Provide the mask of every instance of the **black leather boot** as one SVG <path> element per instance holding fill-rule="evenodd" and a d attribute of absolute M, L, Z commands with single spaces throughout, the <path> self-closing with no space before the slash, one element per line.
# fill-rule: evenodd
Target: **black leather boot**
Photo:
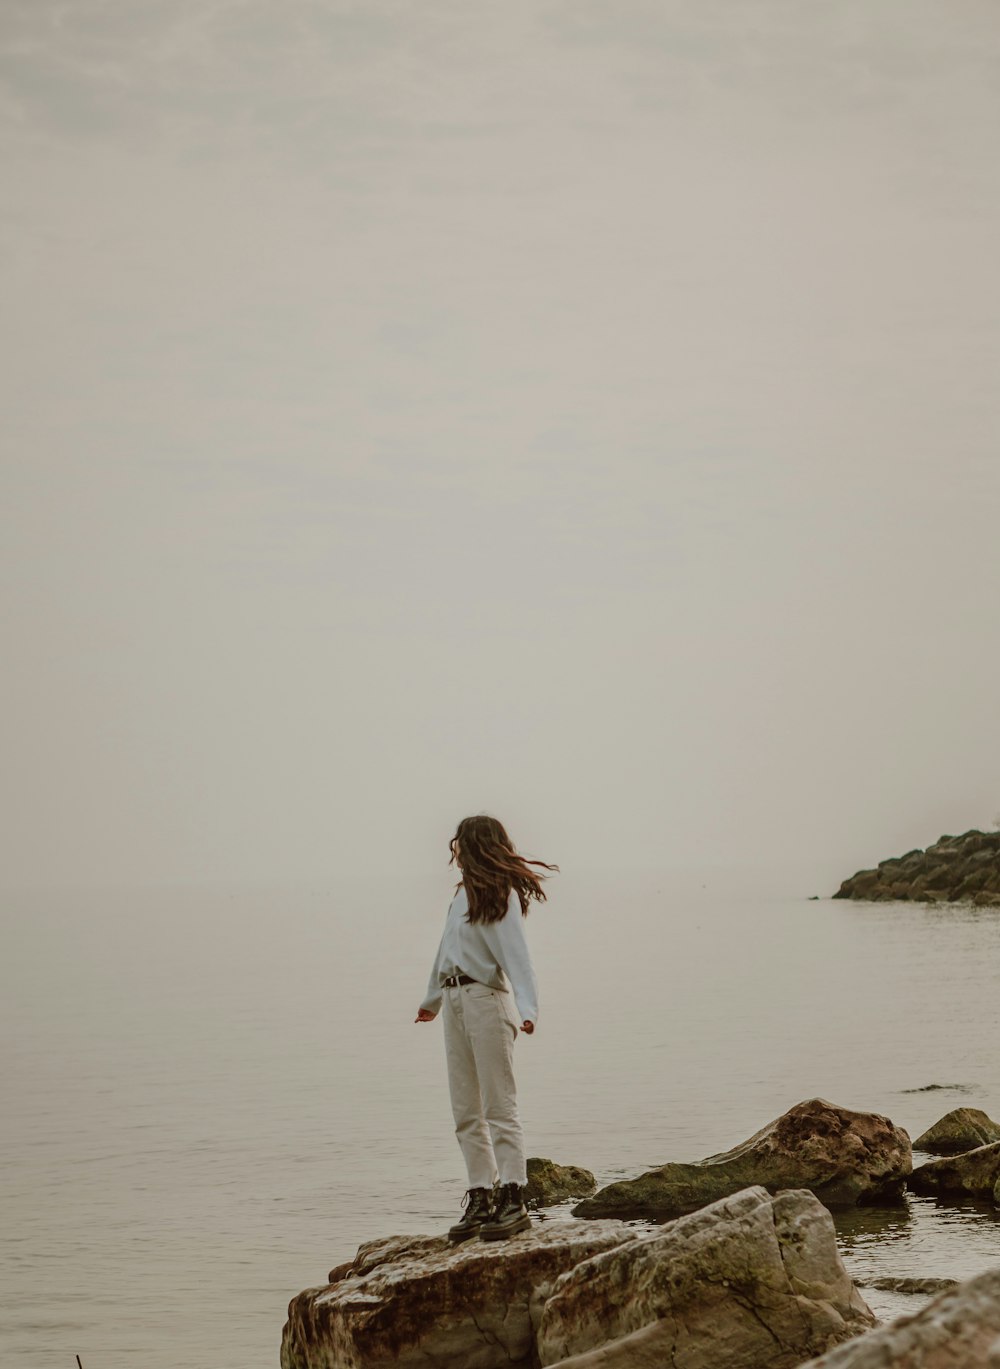
<path fill-rule="evenodd" d="M 491 1217 L 479 1229 L 480 1238 L 484 1240 L 500 1240 L 530 1228 L 531 1220 L 524 1202 L 524 1189 L 515 1183 L 500 1186 L 495 1206 Z"/>
<path fill-rule="evenodd" d="M 492 1214 L 491 1191 L 485 1188 L 478 1187 L 468 1190 L 463 1201 L 464 1213 L 461 1219 L 449 1229 L 448 1236 L 454 1242 L 460 1242 L 477 1235 L 483 1225 Z"/>

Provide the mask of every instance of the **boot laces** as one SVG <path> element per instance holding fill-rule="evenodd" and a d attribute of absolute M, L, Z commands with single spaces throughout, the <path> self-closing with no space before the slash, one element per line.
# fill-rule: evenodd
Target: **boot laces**
<path fill-rule="evenodd" d="M 468 1212 L 473 1212 L 480 1207 L 484 1209 L 488 1208 L 489 1196 L 487 1191 L 483 1189 L 468 1189 L 465 1194 L 462 1201 L 462 1208 Z"/>

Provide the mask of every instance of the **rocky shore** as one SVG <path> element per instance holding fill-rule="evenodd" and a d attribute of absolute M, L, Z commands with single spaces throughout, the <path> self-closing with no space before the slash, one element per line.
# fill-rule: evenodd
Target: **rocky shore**
<path fill-rule="evenodd" d="M 758 1185 L 649 1233 L 618 1222 L 550 1223 L 503 1243 L 471 1241 L 455 1249 L 445 1237 L 397 1238 L 362 1246 L 353 1264 L 331 1271 L 329 1285 L 301 1293 L 291 1304 L 282 1344 L 281 1369 L 426 1369 L 427 1365 L 465 1369 L 505 1369 L 510 1366 L 675 1364 L 674 1349 L 683 1344 L 685 1366 L 758 1365 L 789 1369 L 877 1324 L 839 1259 L 831 1214 L 807 1191 L 788 1191 L 774 1198 Z"/>
<path fill-rule="evenodd" d="M 922 1369 L 996 1369 L 1000 1363 L 1000 1269 L 956 1285 L 944 1280 L 925 1281 L 936 1296 L 917 1314 L 880 1326 L 840 1259 L 829 1206 L 900 1201 L 904 1186 L 947 1200 L 1000 1202 L 1000 1141 L 980 1141 L 998 1126 L 983 1112 L 958 1108 L 924 1134 L 943 1145 L 947 1154 L 913 1169 L 909 1136 L 887 1118 L 812 1099 L 797 1105 L 733 1150 L 692 1164 L 664 1166 L 586 1197 L 573 1209 L 575 1218 L 539 1222 L 507 1242 L 450 1244 L 445 1236 L 391 1237 L 362 1244 L 353 1260 L 330 1271 L 327 1282 L 292 1299 L 282 1340 L 281 1369 L 506 1369 L 510 1365 L 536 1369 L 853 1369 L 918 1363 Z M 590 1172 L 535 1159 L 529 1162 L 533 1206 L 546 1206 L 594 1188 Z"/>
<path fill-rule="evenodd" d="M 884 860 L 874 869 L 861 870 L 842 883 L 834 898 L 874 901 L 912 901 L 924 903 L 966 903 L 978 906 L 1000 906 L 1000 830 L 988 833 L 974 829 L 958 836 L 944 835 L 926 849 L 914 849 L 901 856 Z"/>

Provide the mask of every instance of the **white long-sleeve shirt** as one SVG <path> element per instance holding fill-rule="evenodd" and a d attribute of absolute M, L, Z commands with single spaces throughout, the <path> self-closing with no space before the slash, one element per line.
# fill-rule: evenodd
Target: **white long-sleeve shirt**
<path fill-rule="evenodd" d="M 520 1021 L 538 1022 L 538 987 L 522 925 L 523 917 L 517 891 L 512 887 L 504 917 L 497 922 L 472 923 L 467 920 L 468 902 L 466 891 L 462 885 L 449 906 L 445 928 L 429 980 L 427 994 L 420 1007 L 434 1013 L 441 1009 L 443 980 L 453 975 L 463 974 L 504 992 L 512 990 Z"/>

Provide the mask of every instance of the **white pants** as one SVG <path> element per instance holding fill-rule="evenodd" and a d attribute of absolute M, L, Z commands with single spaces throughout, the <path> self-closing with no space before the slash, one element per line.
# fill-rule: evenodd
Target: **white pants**
<path fill-rule="evenodd" d="M 513 1045 L 519 1029 L 511 994 L 477 983 L 443 989 L 443 1024 L 450 1093 L 456 1133 L 467 1167 L 469 1187 L 491 1188 L 498 1178 L 502 1184 L 527 1182 L 523 1135 L 518 1115 L 513 1065 Z"/>

